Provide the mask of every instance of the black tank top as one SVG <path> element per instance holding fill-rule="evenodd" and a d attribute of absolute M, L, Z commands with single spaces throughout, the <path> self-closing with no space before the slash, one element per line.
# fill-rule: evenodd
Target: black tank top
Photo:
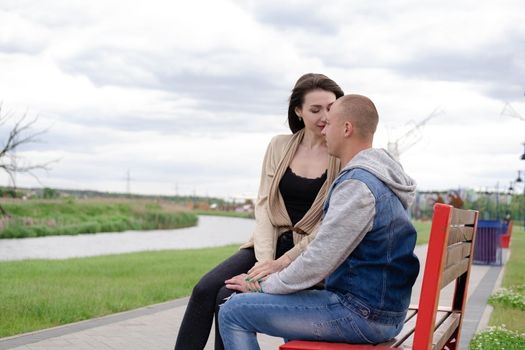
<path fill-rule="evenodd" d="M 302 218 L 310 208 L 327 177 L 327 170 L 320 177 L 313 179 L 302 177 L 297 175 L 288 167 L 279 184 L 279 189 L 284 201 L 286 209 L 293 225 L 302 219 Z"/>
<path fill-rule="evenodd" d="M 319 191 L 327 178 L 327 170 L 323 175 L 318 178 L 314 179 L 305 178 L 297 175 L 288 167 L 279 184 L 279 190 L 283 198 L 287 212 L 291 220 L 293 225 L 302 219 L 313 203 Z M 293 236 L 292 231 L 288 231 L 281 234 L 277 240 L 276 251 L 276 258 L 278 258 L 289 250 L 294 247 Z"/>

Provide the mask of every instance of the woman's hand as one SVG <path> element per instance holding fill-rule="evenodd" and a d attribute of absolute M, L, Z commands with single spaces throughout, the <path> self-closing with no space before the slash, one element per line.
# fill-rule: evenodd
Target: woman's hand
<path fill-rule="evenodd" d="M 262 292 L 261 286 L 259 285 L 258 281 L 252 282 L 248 281 L 247 274 L 240 274 L 229 279 L 225 281 L 226 287 L 229 289 L 235 290 L 243 293 L 250 292 Z"/>
<path fill-rule="evenodd" d="M 263 280 L 269 275 L 273 273 L 281 271 L 291 263 L 291 259 L 284 255 L 279 258 L 280 259 L 274 260 L 261 262 L 257 262 L 248 272 L 247 277 L 248 281 L 253 282 L 251 283 L 259 282 Z"/>

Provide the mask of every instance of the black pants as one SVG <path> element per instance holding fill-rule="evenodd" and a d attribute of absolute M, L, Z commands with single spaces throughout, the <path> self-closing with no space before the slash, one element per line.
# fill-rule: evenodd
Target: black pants
<path fill-rule="evenodd" d="M 256 262 L 255 254 L 253 248 L 241 249 L 235 254 L 204 275 L 194 288 L 187 306 L 179 331 L 175 347 L 175 350 L 203 350 L 207 342 L 215 314 L 215 350 L 223 350 L 224 346 L 219 332 L 218 317 L 219 306 L 225 302 L 225 299 L 232 295 L 235 291 L 227 289 L 225 286 L 224 281 L 239 274 L 247 272 Z M 279 257 L 293 247 L 293 241 L 291 233 L 287 233 L 280 236 L 278 242 L 276 256 Z"/>

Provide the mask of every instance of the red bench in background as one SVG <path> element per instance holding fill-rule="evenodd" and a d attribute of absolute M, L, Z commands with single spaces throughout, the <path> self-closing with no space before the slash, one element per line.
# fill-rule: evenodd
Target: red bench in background
<path fill-rule="evenodd" d="M 507 226 L 507 230 L 506 233 L 501 236 L 501 247 L 504 248 L 509 248 L 510 243 L 510 239 L 512 231 L 512 221 L 510 221 Z"/>
<path fill-rule="evenodd" d="M 292 341 L 280 346 L 279 350 L 356 350 L 409 349 L 423 350 L 434 349 L 458 349 L 462 322 L 466 304 L 469 278 L 472 261 L 475 235 L 478 216 L 478 211 L 456 209 L 449 205 L 441 204 L 435 204 L 434 212 L 420 297 L 419 306 L 411 306 L 407 314 L 404 327 L 397 337 L 385 343 L 374 346 L 370 345 L 356 345 L 336 343 L 305 341 Z M 455 287 L 452 305 L 447 307 L 438 306 L 440 290 L 455 280 Z"/>

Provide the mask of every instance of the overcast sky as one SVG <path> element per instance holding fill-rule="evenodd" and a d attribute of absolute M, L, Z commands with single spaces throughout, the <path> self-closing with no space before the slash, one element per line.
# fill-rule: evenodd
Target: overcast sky
<path fill-rule="evenodd" d="M 17 154 L 29 163 L 57 160 L 50 171 L 37 173 L 42 184 L 50 187 L 125 192 L 128 168 L 132 192 L 154 194 L 191 194 L 217 196 L 255 196 L 263 153 L 273 134 L 289 133 L 286 122 L 287 98 L 298 76 L 308 72 L 324 73 L 338 82 L 345 92 L 368 95 L 377 105 L 381 119 L 374 146 L 384 147 L 438 107 L 444 112 L 431 119 L 413 141 L 419 141 L 401 154 L 401 163 L 423 190 L 469 187 L 476 189 L 507 187 L 519 169 L 525 170 L 525 161 L 519 161 L 525 139 L 525 121 L 501 114 L 506 101 L 525 119 L 525 1 L 506 1 L 364 1 L 220 0 L 168 1 L 0 0 L 0 98 L 3 114 L 39 116 L 35 130 L 48 129 L 41 143 L 25 146 Z M 31 177 L 18 175 L 17 186 L 42 186 Z M 0 142 L 4 143 L 8 124 L 0 127 Z M 7 177 L 1 174 L 0 185 L 8 185 Z"/>

